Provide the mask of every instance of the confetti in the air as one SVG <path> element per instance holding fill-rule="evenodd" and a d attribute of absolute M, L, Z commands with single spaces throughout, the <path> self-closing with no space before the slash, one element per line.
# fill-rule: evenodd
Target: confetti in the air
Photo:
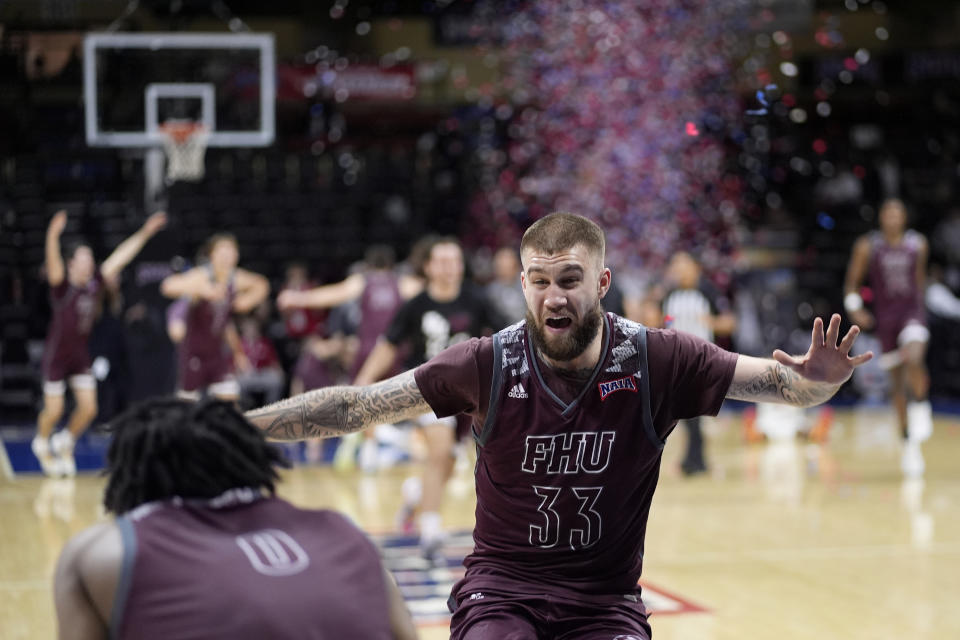
<path fill-rule="evenodd" d="M 726 148 L 742 137 L 743 108 L 735 86 L 734 52 L 743 2 L 677 3 L 672 0 L 639 0 L 632 2 L 607 2 L 600 0 L 562 0 L 523 3 L 505 20 L 500 51 L 506 52 L 500 91 L 512 107 L 512 118 L 502 124 L 496 117 L 495 103 L 480 121 L 481 197 L 472 205 L 471 230 L 489 244 L 514 242 L 516 234 L 530 221 L 557 209 L 582 212 L 605 225 L 612 264 L 658 266 L 678 247 L 697 251 L 704 263 L 720 266 L 736 245 L 734 230 L 745 186 L 736 166 L 730 166 Z"/>

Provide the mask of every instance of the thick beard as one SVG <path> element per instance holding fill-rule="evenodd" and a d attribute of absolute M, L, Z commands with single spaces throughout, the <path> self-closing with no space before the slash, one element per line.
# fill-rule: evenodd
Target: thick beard
<path fill-rule="evenodd" d="M 584 353 L 597 335 L 602 323 L 603 313 L 602 306 L 598 303 L 595 309 L 586 316 L 583 321 L 571 332 L 552 342 L 548 341 L 545 331 L 537 322 L 532 313 L 528 310 L 526 316 L 526 327 L 538 352 L 549 359 L 562 362 L 572 360 Z"/>

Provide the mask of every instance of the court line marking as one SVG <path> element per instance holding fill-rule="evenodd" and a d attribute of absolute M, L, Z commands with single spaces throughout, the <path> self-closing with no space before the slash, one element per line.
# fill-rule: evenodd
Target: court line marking
<path fill-rule="evenodd" d="M 14 480 L 16 475 L 14 471 L 6 451 L 6 446 L 1 436 L 0 439 L 0 467 L 2 467 L 4 475 L 8 480 Z"/>

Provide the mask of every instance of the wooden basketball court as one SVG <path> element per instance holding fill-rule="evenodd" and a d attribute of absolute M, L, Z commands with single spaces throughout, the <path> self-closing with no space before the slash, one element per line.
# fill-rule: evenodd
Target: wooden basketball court
<path fill-rule="evenodd" d="M 821 447 L 794 440 L 753 445 L 742 444 L 740 415 L 731 413 L 705 423 L 710 474 L 686 479 L 676 469 L 684 444 L 681 428 L 668 444 L 647 536 L 644 581 L 650 585 L 651 620 L 656 640 L 772 638 L 793 639 L 960 638 L 960 612 L 955 603 L 960 590 L 960 418 L 938 416 L 934 438 L 924 446 L 928 469 L 923 480 L 905 482 L 899 470 L 899 447 L 889 410 L 838 412 L 829 445 Z M 6 640 L 56 637 L 50 580 L 57 555 L 67 538 L 103 516 L 99 501 L 104 479 L 85 474 L 72 481 L 21 475 L 13 481 L 0 480 L 0 637 Z M 375 476 L 336 472 L 328 467 L 300 467 L 286 474 L 280 494 L 301 506 L 338 508 L 380 539 L 391 539 L 401 480 L 417 470 L 413 465 L 394 468 Z M 463 531 L 462 545 L 473 518 L 472 468 L 461 464 L 447 498 L 446 517 L 451 527 Z M 422 638 L 447 638 L 443 621 L 426 617 Z M 409 589 L 434 589 L 437 602 L 444 584 Z"/>

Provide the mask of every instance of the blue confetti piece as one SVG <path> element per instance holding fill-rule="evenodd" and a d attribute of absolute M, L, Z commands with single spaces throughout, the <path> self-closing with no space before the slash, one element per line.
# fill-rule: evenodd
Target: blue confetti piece
<path fill-rule="evenodd" d="M 746 110 L 746 114 L 749 115 L 753 115 L 760 116 L 767 115 L 768 112 L 767 109 L 754 109 L 752 110 Z"/>
<path fill-rule="evenodd" d="M 835 220 L 831 216 L 824 212 L 819 212 L 817 216 L 817 221 L 818 225 L 827 230 L 831 230 L 835 228 Z"/>
<path fill-rule="evenodd" d="M 765 94 L 763 90 L 758 90 L 756 94 L 757 99 L 764 107 L 768 107 L 769 103 L 766 98 Z"/>

